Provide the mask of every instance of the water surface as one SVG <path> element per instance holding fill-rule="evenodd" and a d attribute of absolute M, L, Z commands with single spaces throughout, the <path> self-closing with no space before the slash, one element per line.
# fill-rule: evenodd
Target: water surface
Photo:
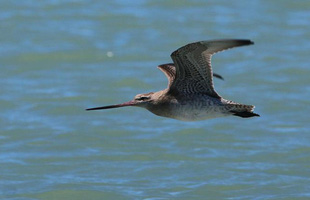
<path fill-rule="evenodd" d="M 155 1 L 142 0 L 136 1 L 58 1 L 54 0 L 40 1 L 1 1 L 0 6 L 0 67 L 0 104 L 1 108 L 0 119 L 1 132 L 0 139 L 0 198 L 5 199 L 21 199 L 26 200 L 47 199 L 143 199 L 148 200 L 171 199 L 310 199 L 310 156 L 309 96 L 310 3 L 306 1 L 269 1 L 265 0 L 241 1 Z M 255 45 L 227 51 L 214 56 L 213 65 L 214 71 L 224 77 L 225 81 L 215 80 L 215 88 L 225 98 L 242 103 L 255 105 L 260 118 L 246 119 L 231 117 L 189 123 L 158 117 L 142 109 L 128 108 L 86 113 L 85 108 L 123 102 L 131 99 L 135 94 L 159 90 L 166 87 L 167 81 L 164 75 L 155 67 L 159 64 L 171 62 L 169 55 L 174 50 L 190 42 L 220 38 L 242 38 L 254 40 Z"/>

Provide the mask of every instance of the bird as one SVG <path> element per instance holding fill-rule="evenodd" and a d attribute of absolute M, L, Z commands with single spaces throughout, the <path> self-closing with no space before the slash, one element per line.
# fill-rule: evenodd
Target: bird
<path fill-rule="evenodd" d="M 235 116 L 243 118 L 258 117 L 261 115 L 254 113 L 255 106 L 236 103 L 230 100 L 226 100 L 216 92 L 213 82 L 213 75 L 211 64 L 211 58 L 215 53 L 232 48 L 255 44 L 251 40 L 243 39 L 222 39 L 218 40 L 209 40 L 190 43 L 172 52 L 171 56 L 173 63 L 159 65 L 158 67 L 166 76 L 168 80 L 168 84 L 167 88 L 160 91 L 141 94 L 137 94 L 132 100 L 124 103 L 86 109 L 87 111 L 116 108 L 129 106 L 140 107 L 144 108 L 156 115 L 183 121 L 193 121 L 204 120 L 221 117 L 231 116 Z"/>

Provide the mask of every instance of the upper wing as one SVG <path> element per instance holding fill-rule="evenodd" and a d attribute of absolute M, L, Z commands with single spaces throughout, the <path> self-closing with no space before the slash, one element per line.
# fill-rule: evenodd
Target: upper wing
<path fill-rule="evenodd" d="M 174 80 L 170 86 L 169 92 L 175 92 L 188 94 L 197 93 L 206 94 L 213 97 L 217 98 L 221 98 L 214 89 L 212 75 L 211 59 L 212 55 L 220 51 L 235 47 L 247 45 L 254 44 L 251 40 L 241 40 L 233 39 L 231 40 L 224 40 L 202 41 L 188 44 L 178 49 L 171 54 L 171 57 L 174 63 L 176 68 L 176 72 Z"/>
<path fill-rule="evenodd" d="M 169 63 L 165 64 L 162 64 L 157 67 L 166 75 L 166 76 L 168 80 L 168 88 L 171 87 L 172 84 L 175 79 L 176 73 L 176 68 L 174 64 L 175 63 Z M 214 73 L 213 72 L 213 77 L 214 77 L 224 80 L 224 79 L 221 75 Z"/>

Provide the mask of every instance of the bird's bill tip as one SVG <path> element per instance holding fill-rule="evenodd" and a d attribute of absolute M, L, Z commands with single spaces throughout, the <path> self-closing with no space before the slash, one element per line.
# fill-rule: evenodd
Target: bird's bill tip
<path fill-rule="evenodd" d="M 135 104 L 135 102 L 131 101 L 127 101 L 129 102 L 124 102 L 126 103 L 112 105 L 99 107 L 89 108 L 85 110 L 87 111 L 96 110 L 107 109 L 116 108 L 128 106 L 134 106 Z"/>

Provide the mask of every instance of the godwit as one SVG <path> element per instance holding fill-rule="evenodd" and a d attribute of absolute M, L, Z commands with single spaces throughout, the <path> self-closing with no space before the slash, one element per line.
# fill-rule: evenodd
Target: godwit
<path fill-rule="evenodd" d="M 160 91 L 136 95 L 133 100 L 120 104 L 86 109 L 89 110 L 94 110 L 115 108 L 127 106 L 133 106 L 142 107 L 157 115 L 184 121 L 194 121 L 227 116 L 231 115 L 246 118 L 260 115 L 254 113 L 254 106 L 241 104 L 223 98 L 215 91 L 213 83 L 211 61 L 212 55 L 220 51 L 235 47 L 254 44 L 251 40 L 228 39 L 224 40 L 202 41 L 188 44 L 178 49 L 171 54 L 172 59 L 174 64 L 169 64 L 159 65 L 158 68 L 168 77 L 168 87 Z"/>

